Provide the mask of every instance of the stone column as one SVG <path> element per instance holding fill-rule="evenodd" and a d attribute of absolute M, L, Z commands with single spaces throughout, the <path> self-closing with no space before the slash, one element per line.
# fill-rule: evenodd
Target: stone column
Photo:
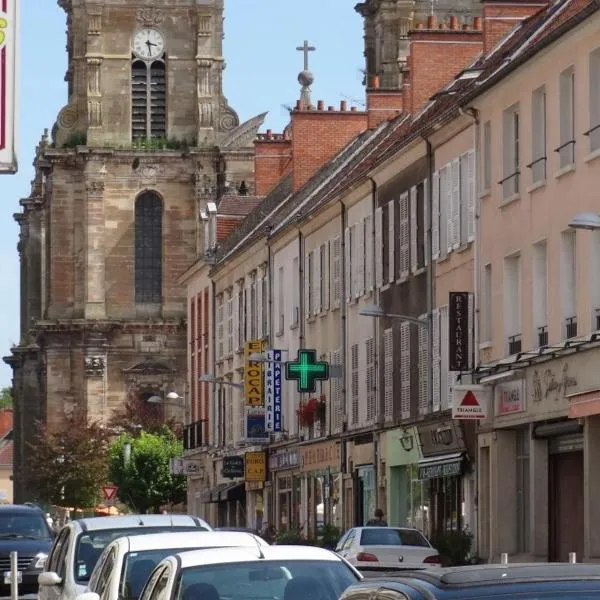
<path fill-rule="evenodd" d="M 103 60 L 101 54 L 102 6 L 92 5 L 87 8 L 88 19 L 87 42 L 87 62 L 86 66 L 87 72 L 87 146 L 102 146 L 102 100 L 101 69 Z"/>
<path fill-rule="evenodd" d="M 533 558 L 545 561 L 548 557 L 548 509 L 549 498 L 548 487 L 549 483 L 548 450 L 548 441 L 544 439 L 532 439 L 530 446 L 530 531 L 529 535 L 530 543 L 529 550 Z"/>
<path fill-rule="evenodd" d="M 103 196 L 104 188 L 104 182 L 100 180 L 87 180 L 86 185 L 87 192 L 85 217 L 86 223 L 85 229 L 86 235 L 86 262 L 85 279 L 86 283 L 85 294 L 85 319 L 102 319 L 106 317 L 105 294 L 105 258 L 104 247 L 105 227 L 104 200 Z"/>
<path fill-rule="evenodd" d="M 597 561 L 600 557 L 600 504 L 598 500 L 600 496 L 600 477 L 597 467 L 600 454 L 600 414 L 586 418 L 584 434 L 584 555 L 583 559 Z"/>

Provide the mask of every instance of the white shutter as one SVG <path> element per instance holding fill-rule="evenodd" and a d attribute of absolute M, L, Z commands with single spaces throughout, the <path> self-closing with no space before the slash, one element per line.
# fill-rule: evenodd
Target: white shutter
<path fill-rule="evenodd" d="M 467 156 L 467 241 L 470 242 L 474 241 L 475 237 L 476 201 L 475 197 L 476 189 L 475 175 L 476 171 L 475 159 L 475 153 L 472 149 Z"/>
<path fill-rule="evenodd" d="M 227 332 L 228 341 L 227 346 L 227 354 L 230 355 L 233 353 L 234 349 L 234 300 L 233 291 L 231 291 L 231 295 L 228 299 L 227 308 L 228 313 Z"/>
<path fill-rule="evenodd" d="M 439 411 L 441 402 L 440 385 L 441 368 L 440 359 L 440 312 L 437 308 L 432 311 L 432 385 L 433 389 L 432 408 L 433 412 Z"/>
<path fill-rule="evenodd" d="M 345 253 L 345 266 L 344 273 L 345 277 L 344 286 L 346 302 L 351 302 L 351 239 L 350 228 L 345 229 L 345 247 L 344 245 Z"/>
<path fill-rule="evenodd" d="M 365 271 L 366 267 L 365 260 L 365 223 L 364 219 L 356 223 L 357 239 L 357 253 L 356 255 L 358 264 L 357 285 L 355 292 L 357 298 L 358 298 L 364 295 L 365 287 Z"/>
<path fill-rule="evenodd" d="M 440 182 L 439 171 L 434 171 L 433 176 L 432 203 L 431 228 L 431 235 L 432 237 L 431 242 L 432 260 L 438 260 L 440 253 Z"/>
<path fill-rule="evenodd" d="M 245 287 L 244 290 L 245 321 L 245 341 L 250 341 L 252 332 L 252 322 L 251 299 L 251 294 L 249 288 Z"/>
<path fill-rule="evenodd" d="M 224 338 L 223 315 L 223 299 L 222 297 L 218 299 L 217 320 L 217 335 L 218 347 L 217 358 L 222 360 L 224 353 Z"/>
<path fill-rule="evenodd" d="M 330 252 L 331 242 L 329 241 L 321 246 L 321 252 L 323 256 L 322 262 L 324 269 L 321 275 L 322 294 L 323 302 L 322 311 L 328 311 L 330 307 Z"/>
<path fill-rule="evenodd" d="M 262 290 L 263 278 L 259 276 L 256 281 L 255 293 L 256 297 L 257 315 L 257 338 L 262 339 L 264 334 L 263 329 L 263 299 Z"/>
<path fill-rule="evenodd" d="M 429 201 L 428 190 L 429 180 L 425 179 L 423 182 L 423 223 L 422 242 L 424 246 L 424 250 L 423 254 L 424 258 L 424 266 L 427 266 L 429 263 L 431 248 L 430 240 L 431 230 L 429 222 Z"/>
<path fill-rule="evenodd" d="M 359 344 L 353 344 L 351 348 L 351 420 L 352 424 L 358 424 L 359 414 Z"/>
<path fill-rule="evenodd" d="M 234 351 L 239 345 L 239 334 L 241 325 L 239 315 L 239 291 L 235 290 L 233 298 L 233 320 L 234 342 Z"/>
<path fill-rule="evenodd" d="M 331 380 L 331 398 L 333 410 L 332 413 L 332 419 L 333 421 L 332 428 L 334 432 L 341 432 L 344 418 L 344 407 L 342 403 L 342 392 L 341 379 L 337 377 L 333 377 Z M 337 350 L 332 353 L 332 365 L 341 365 L 341 350 Z"/>
<path fill-rule="evenodd" d="M 418 406 L 420 415 L 425 415 L 430 412 L 429 399 L 429 375 L 428 326 L 418 326 L 418 372 L 419 376 L 418 387 Z M 421 318 L 427 323 L 427 316 Z"/>
<path fill-rule="evenodd" d="M 383 213 L 383 209 L 380 207 L 375 210 L 375 245 L 374 249 L 375 253 L 375 285 L 378 289 L 382 287 L 383 283 L 383 240 L 382 235 Z"/>
<path fill-rule="evenodd" d="M 333 308 L 339 308 L 341 303 L 341 297 L 342 293 L 341 286 L 342 282 L 341 273 L 341 243 L 339 235 L 338 237 L 334 238 L 332 243 L 333 247 L 333 256 L 332 260 L 333 264 Z"/>
<path fill-rule="evenodd" d="M 317 247 L 312 253 L 313 277 L 312 276 L 313 286 L 313 302 L 312 306 L 313 310 L 313 315 L 318 315 L 321 311 L 321 248 Z"/>
<path fill-rule="evenodd" d="M 310 279 L 311 275 L 310 271 L 311 263 L 310 253 L 306 253 L 304 258 L 305 262 L 304 277 L 304 306 L 305 316 L 307 319 L 310 318 L 311 312 L 311 283 Z"/>
<path fill-rule="evenodd" d="M 395 280 L 395 248 L 394 205 L 393 199 L 388 205 L 388 279 L 389 283 L 393 283 Z"/>
<path fill-rule="evenodd" d="M 365 233 L 365 291 L 368 293 L 373 291 L 373 242 L 372 219 L 371 215 L 367 215 L 365 218 L 365 223 L 364 227 Z"/>
<path fill-rule="evenodd" d="M 369 424 L 374 421 L 376 416 L 375 375 L 375 345 L 373 337 L 366 340 L 366 384 L 367 392 L 366 419 Z"/>
<path fill-rule="evenodd" d="M 403 321 L 400 324 L 400 385 L 401 419 L 405 420 L 410 418 L 410 410 L 411 404 L 410 400 L 411 384 L 411 366 L 410 362 L 411 356 L 411 343 L 410 336 L 411 326 L 409 322 Z"/>
<path fill-rule="evenodd" d="M 453 218 L 452 185 L 452 173 L 451 162 L 444 168 L 445 192 L 444 202 L 445 206 L 445 212 L 444 216 L 447 222 L 446 251 L 448 253 L 452 251 L 454 237 L 455 223 Z"/>
<path fill-rule="evenodd" d="M 263 337 L 268 337 L 270 333 L 269 329 L 271 317 L 269 313 L 269 307 L 274 305 L 274 299 L 272 304 L 270 304 L 269 300 L 271 292 L 270 279 L 269 281 L 268 272 L 263 281 L 263 287 L 264 291 L 263 296 Z"/>
<path fill-rule="evenodd" d="M 389 421 L 393 420 L 393 406 L 394 402 L 393 391 L 393 377 L 394 373 L 393 350 L 393 331 L 391 327 L 383 331 L 384 368 L 384 417 L 385 421 Z"/>
<path fill-rule="evenodd" d="M 399 234 L 400 240 L 400 278 L 403 279 L 407 278 L 409 274 L 410 264 L 410 232 L 409 209 L 409 194 L 406 192 L 400 196 L 400 230 Z"/>
<path fill-rule="evenodd" d="M 452 396 L 452 390 L 455 376 L 454 372 L 449 371 L 449 353 L 448 310 L 448 305 L 440 308 L 441 353 L 441 375 L 440 379 L 441 395 L 441 410 L 446 410 L 451 408 Z"/>
<path fill-rule="evenodd" d="M 452 161 L 451 175 L 452 185 L 452 200 L 451 204 L 452 208 L 453 233 L 452 248 L 456 249 L 460 247 L 461 232 L 460 229 L 461 221 L 460 216 L 461 212 L 460 207 L 460 160 L 457 158 Z"/>
<path fill-rule="evenodd" d="M 417 270 L 418 266 L 417 255 L 417 187 L 413 186 L 410 190 L 410 266 L 410 270 L 413 274 Z"/>

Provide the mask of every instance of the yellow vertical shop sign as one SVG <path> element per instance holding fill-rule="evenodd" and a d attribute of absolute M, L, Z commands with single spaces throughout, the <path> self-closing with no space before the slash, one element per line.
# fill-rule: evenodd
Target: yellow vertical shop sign
<path fill-rule="evenodd" d="M 249 359 L 251 354 L 256 353 L 262 353 L 264 348 L 263 342 L 258 340 L 245 342 L 245 367 L 244 372 L 245 392 L 246 404 L 251 407 L 264 407 L 263 382 L 263 363 L 251 362 Z"/>
<path fill-rule="evenodd" d="M 258 451 L 256 452 L 249 452 L 245 453 L 245 482 L 262 482 L 266 481 L 266 453 L 263 451 Z"/>

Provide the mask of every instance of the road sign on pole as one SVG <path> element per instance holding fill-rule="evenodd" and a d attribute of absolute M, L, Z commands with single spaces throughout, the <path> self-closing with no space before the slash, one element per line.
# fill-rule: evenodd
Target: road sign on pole
<path fill-rule="evenodd" d="M 111 485 L 107 485 L 102 487 L 102 490 L 106 500 L 107 504 L 115 501 L 117 493 L 119 487 Z"/>

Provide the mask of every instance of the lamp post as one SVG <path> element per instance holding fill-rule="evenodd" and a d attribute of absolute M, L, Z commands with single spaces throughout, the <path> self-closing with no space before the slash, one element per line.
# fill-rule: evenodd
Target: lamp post
<path fill-rule="evenodd" d="M 582 230 L 595 231 L 600 230 L 600 214 L 592 212 L 582 212 L 574 215 L 569 224 L 569 228 Z"/>

